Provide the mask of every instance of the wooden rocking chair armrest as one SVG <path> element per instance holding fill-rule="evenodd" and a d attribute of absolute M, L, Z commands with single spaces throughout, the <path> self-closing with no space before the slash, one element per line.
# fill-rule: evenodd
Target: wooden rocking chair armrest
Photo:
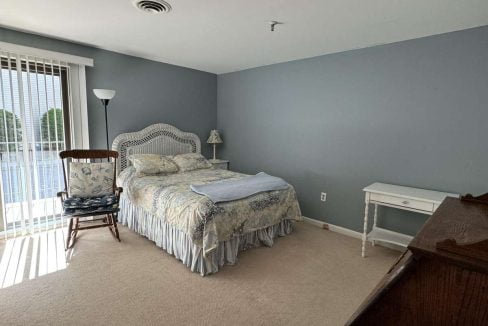
<path fill-rule="evenodd" d="M 68 196 L 68 193 L 66 191 L 62 191 L 57 193 L 57 197 L 58 197 L 62 200 L 60 201 L 64 201 Z"/>
<path fill-rule="evenodd" d="M 117 197 L 120 197 L 120 195 L 123 191 L 123 188 L 121 187 L 116 187 L 115 190 L 115 192 L 114 192 Z"/>

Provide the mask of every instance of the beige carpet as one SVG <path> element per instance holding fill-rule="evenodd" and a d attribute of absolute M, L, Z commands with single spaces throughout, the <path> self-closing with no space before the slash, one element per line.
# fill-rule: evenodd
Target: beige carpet
<path fill-rule="evenodd" d="M 4 253 L 6 247 L 18 252 L 25 262 L 24 276 L 10 273 L 4 280 L 4 286 L 9 284 L 8 277 L 13 285 L 0 289 L 0 324 L 11 325 L 232 325 L 340 325 L 344 323 L 393 263 L 400 253 L 381 247 L 370 248 L 368 259 L 362 259 L 360 255 L 360 241 L 300 222 L 291 235 L 277 240 L 273 248 L 262 247 L 241 253 L 238 265 L 224 267 L 219 273 L 204 278 L 190 271 L 178 261 L 158 248 L 151 242 L 125 228 L 121 228 L 122 243 L 116 243 L 106 228 L 83 232 L 65 269 L 61 257 L 48 258 L 43 264 L 41 254 L 35 267 L 30 272 L 33 241 L 28 244 L 25 254 L 22 249 L 0 241 L 0 252 Z M 52 248 L 55 241 L 46 240 L 48 245 L 40 243 L 37 248 Z M 0 270 L 6 266 L 5 257 Z M 11 259 L 10 266 L 18 259 Z"/>

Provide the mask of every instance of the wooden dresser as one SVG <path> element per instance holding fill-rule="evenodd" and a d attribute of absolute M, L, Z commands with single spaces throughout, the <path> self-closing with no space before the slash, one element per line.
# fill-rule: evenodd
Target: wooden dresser
<path fill-rule="evenodd" d="M 488 204 L 463 201 L 447 197 L 409 245 L 408 249 L 392 267 L 387 274 L 346 324 L 354 325 L 488 325 Z"/>

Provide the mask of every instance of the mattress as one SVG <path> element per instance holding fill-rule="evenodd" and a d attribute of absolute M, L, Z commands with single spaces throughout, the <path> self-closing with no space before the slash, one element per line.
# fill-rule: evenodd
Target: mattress
<path fill-rule="evenodd" d="M 117 184 L 124 188 L 123 198 L 131 208 L 131 212 L 138 211 L 142 215 L 157 219 L 167 227 L 177 231 L 191 241 L 194 246 L 201 249 L 201 253 L 204 258 L 219 248 L 219 244 L 267 229 L 271 227 L 301 219 L 301 214 L 295 191 L 291 184 L 286 190 L 271 191 L 257 194 L 243 199 L 215 204 L 205 196 L 195 193 L 190 189 L 190 185 L 200 185 L 221 180 L 243 178 L 245 174 L 219 169 L 204 169 L 166 175 L 156 175 L 136 177 L 134 167 L 128 167 L 119 175 Z"/>

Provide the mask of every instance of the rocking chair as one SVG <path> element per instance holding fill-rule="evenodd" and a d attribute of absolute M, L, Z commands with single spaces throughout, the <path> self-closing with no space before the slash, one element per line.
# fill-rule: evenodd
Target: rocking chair
<path fill-rule="evenodd" d="M 120 242 L 119 232 L 117 226 L 117 218 L 119 207 L 120 194 L 124 190 L 120 187 L 116 187 L 116 172 L 115 168 L 118 152 L 107 150 L 67 150 L 59 153 L 62 162 L 65 190 L 57 194 L 62 203 L 64 217 L 69 218 L 68 229 L 68 234 L 66 242 L 66 250 L 72 248 L 75 244 L 78 231 L 103 227 L 108 227 L 113 236 Z M 80 220 L 80 218 L 93 217 L 92 220 Z"/>

